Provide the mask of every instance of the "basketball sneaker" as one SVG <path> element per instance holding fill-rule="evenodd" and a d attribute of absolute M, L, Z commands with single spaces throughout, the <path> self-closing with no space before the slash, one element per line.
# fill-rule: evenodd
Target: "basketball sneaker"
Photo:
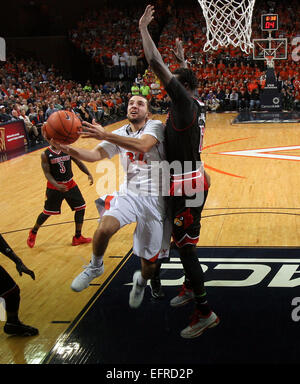
<path fill-rule="evenodd" d="M 141 271 L 136 271 L 133 276 L 133 286 L 130 292 L 129 299 L 129 306 L 132 308 L 137 308 L 139 307 L 143 300 L 145 288 L 145 286 L 140 286 L 138 283 L 138 279 L 141 274 Z"/>
<path fill-rule="evenodd" d="M 79 292 L 87 288 L 92 280 L 100 276 L 104 273 L 104 264 L 101 265 L 101 267 L 95 267 L 90 263 L 84 267 L 85 270 L 80 273 L 73 281 L 71 284 L 71 289 L 76 292 Z"/>
<path fill-rule="evenodd" d="M 200 336 L 206 329 L 214 327 L 218 325 L 220 321 L 218 317 L 215 313 L 211 311 L 209 315 L 204 317 L 204 316 L 200 314 L 199 310 L 196 309 L 191 318 L 191 322 L 190 323 L 186 328 L 181 331 L 181 337 L 186 338 L 194 338 Z"/>
<path fill-rule="evenodd" d="M 194 299 L 194 294 L 193 290 L 186 288 L 185 284 L 183 282 L 183 284 L 179 293 L 179 294 L 172 299 L 171 298 L 170 305 L 173 307 L 177 307 L 182 306 L 186 304 Z"/>
<path fill-rule="evenodd" d="M 150 280 L 150 284 L 151 292 L 152 297 L 156 299 L 163 298 L 165 295 L 162 289 L 161 284 L 160 278 L 154 278 Z"/>
<path fill-rule="evenodd" d="M 24 324 L 20 322 L 14 323 L 9 323 L 7 321 L 4 327 L 4 331 L 5 333 L 10 335 L 27 336 L 34 336 L 39 334 L 39 333 L 38 329 L 35 328 Z"/>
<path fill-rule="evenodd" d="M 92 242 L 92 238 L 86 238 L 81 235 L 79 238 L 76 238 L 76 236 L 73 236 L 72 242 L 72 246 L 75 246 L 87 243 L 91 243 Z"/>
<path fill-rule="evenodd" d="M 31 248 L 33 248 L 35 244 L 37 234 L 35 234 L 31 231 L 33 230 L 30 230 L 27 240 L 27 245 Z"/>

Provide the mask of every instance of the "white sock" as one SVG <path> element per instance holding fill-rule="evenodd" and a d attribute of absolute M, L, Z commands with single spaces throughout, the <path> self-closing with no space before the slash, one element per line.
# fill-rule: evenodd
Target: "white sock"
<path fill-rule="evenodd" d="M 94 267 L 98 268 L 102 266 L 103 262 L 103 255 L 99 257 L 97 257 L 93 254 L 92 253 L 91 263 Z"/>
<path fill-rule="evenodd" d="M 140 274 L 138 278 L 137 282 L 140 287 L 146 287 L 147 285 L 147 280 L 143 278 L 142 274 Z"/>

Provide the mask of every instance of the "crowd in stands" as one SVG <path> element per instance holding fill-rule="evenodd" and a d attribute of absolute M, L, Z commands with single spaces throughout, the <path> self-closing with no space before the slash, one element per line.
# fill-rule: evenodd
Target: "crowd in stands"
<path fill-rule="evenodd" d="M 32 144 L 42 141 L 41 128 L 51 113 L 61 109 L 73 111 L 82 119 L 90 122 L 94 119 L 104 125 L 118 119 L 125 118 L 128 99 L 130 95 L 130 85 L 126 82 L 106 82 L 102 84 L 93 84 L 88 80 L 84 85 L 71 80 L 67 80 L 53 67 L 48 68 L 43 64 L 30 59 L 20 59 L 11 55 L 6 62 L 0 62 L 0 123 L 22 119 Z"/>
<path fill-rule="evenodd" d="M 247 55 L 238 48 L 230 46 L 216 51 L 202 52 L 206 39 L 206 24 L 200 7 L 195 13 L 195 4 L 188 0 L 183 3 L 178 1 L 171 1 L 165 9 L 159 0 L 156 5 L 156 22 L 151 27 L 153 36 L 159 30 L 158 46 L 165 62 L 172 72 L 178 67 L 170 50 L 174 48 L 176 37 L 180 37 L 184 42 L 185 54 L 191 66 L 196 72 L 199 82 L 198 94 L 206 103 L 209 110 L 218 111 L 238 110 L 244 108 L 255 109 L 259 108 L 259 94 L 264 88 L 266 77 L 266 69 L 265 62 L 253 60 L 252 52 Z M 142 44 L 138 31 L 138 15 L 142 14 L 145 5 L 141 3 L 135 10 L 134 18 L 126 8 L 117 10 L 112 7 L 102 9 L 99 13 L 91 12 L 78 24 L 78 28 L 71 31 L 70 36 L 73 43 L 79 47 L 103 66 L 108 80 L 127 79 L 134 82 L 138 73 L 143 73 L 144 85 L 151 87 L 157 82 L 158 91 L 151 89 L 150 93 L 153 106 L 157 109 L 162 103 L 165 108 L 165 95 L 157 79 L 144 73 Z M 261 29 L 261 13 L 275 13 L 279 15 L 279 29 L 273 33 L 272 38 L 288 38 L 287 59 L 275 61 L 275 69 L 279 88 L 282 94 L 282 101 L 283 109 L 288 110 L 299 108 L 299 85 L 300 73 L 298 63 L 292 59 L 292 48 L 291 39 L 300 34 L 300 14 L 300 5 L 297 0 L 291 0 L 288 5 L 279 2 L 258 0 L 255 4 L 252 23 L 252 38 L 267 38 L 266 34 Z"/>
<path fill-rule="evenodd" d="M 84 85 L 70 79 L 65 79 L 53 66 L 49 67 L 42 63 L 29 59 L 21 59 L 11 55 L 6 62 L 0 62 L 0 123 L 19 119 L 23 120 L 32 143 L 42 141 L 41 126 L 54 111 L 61 109 L 71 110 L 78 114 L 82 119 L 90 122 L 94 119 L 104 125 L 125 117 L 129 97 L 133 94 L 141 94 L 149 98 L 154 113 L 165 113 L 168 107 L 168 99 L 166 93 L 159 80 L 144 64 L 142 45 L 137 26 L 139 16 L 145 8 L 143 4 L 135 10 L 136 17 L 132 18 L 126 9 L 104 8 L 99 12 L 90 12 L 86 18 L 79 22 L 78 27 L 70 32 L 72 42 L 106 68 L 103 84 L 95 84 L 87 79 Z M 238 48 L 222 48 L 215 52 L 204 53 L 202 49 L 205 42 L 205 23 L 201 12 L 195 12 L 193 7 L 177 5 L 175 9 L 170 1 L 167 9 L 158 8 L 159 17 L 152 27 L 152 33 L 157 36 L 159 49 L 166 63 L 172 72 L 177 66 L 171 52 L 179 32 L 184 44 L 186 58 L 198 77 L 198 97 L 204 101 L 208 110 L 213 112 L 234 111 L 245 109 L 256 110 L 260 108 L 260 92 L 264 89 L 266 78 L 265 65 L 264 61 L 253 61 L 251 55 L 246 55 Z M 292 59 L 291 51 L 294 47 L 288 42 L 288 56 L 286 60 L 275 61 L 275 71 L 282 98 L 283 110 L 300 110 L 300 74 L 298 62 Z M 273 37 L 287 37 L 289 40 L 300 32 L 299 18 L 300 8 L 296 0 L 292 0 L 287 7 L 277 2 L 276 11 L 279 15 L 280 28 Z M 272 12 L 272 2 L 257 1 L 266 7 L 256 9 L 253 18 L 253 37 L 262 37 L 263 33 L 260 29 L 260 16 L 262 12 Z"/>

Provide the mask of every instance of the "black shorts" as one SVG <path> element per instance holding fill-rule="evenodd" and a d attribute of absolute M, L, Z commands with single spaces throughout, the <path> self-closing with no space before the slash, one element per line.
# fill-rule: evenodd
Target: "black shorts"
<path fill-rule="evenodd" d="M 65 199 L 68 204 L 72 210 L 78 211 L 86 208 L 85 201 L 77 185 L 72 188 L 66 192 L 61 192 L 55 189 L 47 188 L 46 193 L 46 200 L 44 205 L 44 209 L 43 213 L 47 215 L 53 215 L 61 213 L 61 205 L 64 199 Z"/>
<path fill-rule="evenodd" d="M 173 224 L 172 229 L 172 233 L 173 239 L 176 245 L 180 248 L 186 245 L 195 245 L 198 243 L 199 239 L 201 224 L 200 225 L 201 215 L 202 211 L 207 197 L 208 191 L 204 191 L 203 199 L 201 199 L 201 205 L 193 207 L 187 207 L 187 200 L 192 200 L 182 196 L 171 196 L 169 201 L 172 217 Z"/>
<path fill-rule="evenodd" d="M 16 286 L 16 283 L 10 275 L 6 271 L 1 265 L 0 267 L 0 297 L 4 295 L 4 294 L 12 289 Z"/>

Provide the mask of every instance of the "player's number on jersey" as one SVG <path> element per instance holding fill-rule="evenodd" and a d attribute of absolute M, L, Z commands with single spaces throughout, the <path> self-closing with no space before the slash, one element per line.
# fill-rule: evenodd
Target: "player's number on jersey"
<path fill-rule="evenodd" d="M 66 171 L 66 169 L 63 162 L 59 162 L 60 169 L 60 173 L 65 173 Z"/>
<path fill-rule="evenodd" d="M 126 152 L 127 157 L 129 158 L 130 162 L 141 162 L 146 164 L 146 160 L 144 158 L 144 154 L 140 153 L 136 152 L 138 153 Z"/>

